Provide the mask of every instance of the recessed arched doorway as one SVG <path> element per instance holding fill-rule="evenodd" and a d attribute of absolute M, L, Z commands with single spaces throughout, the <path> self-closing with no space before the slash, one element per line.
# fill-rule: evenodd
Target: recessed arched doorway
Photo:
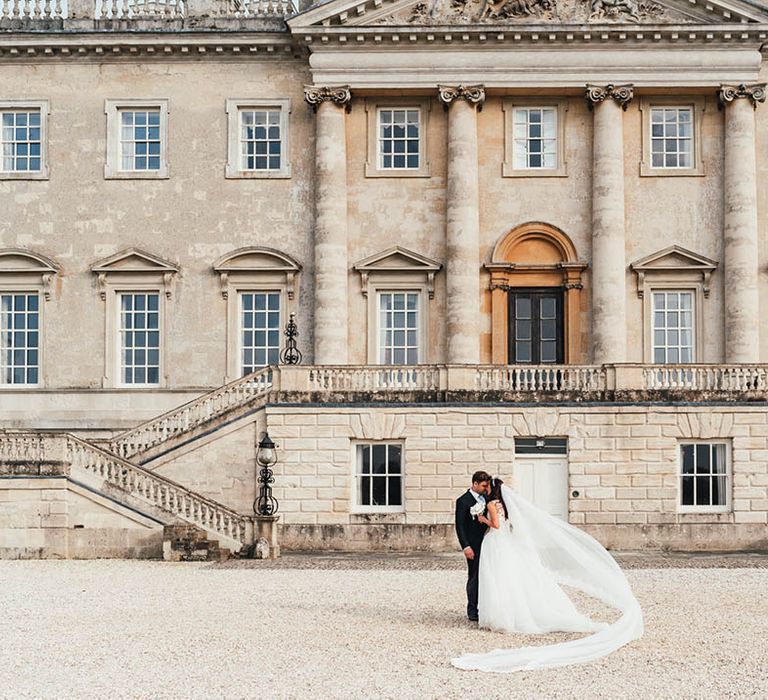
<path fill-rule="evenodd" d="M 515 228 L 501 238 L 494 249 L 491 262 L 484 265 L 490 274 L 492 321 L 491 353 L 493 364 L 578 364 L 583 360 L 583 346 L 581 332 L 582 294 L 582 274 L 587 265 L 578 259 L 576 249 L 569 237 L 558 228 L 541 222 L 530 222 Z"/>

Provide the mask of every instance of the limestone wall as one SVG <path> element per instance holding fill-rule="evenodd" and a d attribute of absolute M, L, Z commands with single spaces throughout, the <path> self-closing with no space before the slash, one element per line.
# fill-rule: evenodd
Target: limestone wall
<path fill-rule="evenodd" d="M 614 547 L 670 546 L 680 548 L 728 549 L 768 544 L 768 414 L 763 407 L 693 407 L 653 406 L 558 407 L 466 406 L 436 409 L 308 409 L 269 408 L 267 424 L 271 437 L 279 444 L 281 461 L 277 464 L 275 494 L 280 500 L 284 528 L 283 547 L 401 548 L 431 532 L 432 544 L 439 549 L 454 546 L 451 530 L 454 500 L 469 486 L 470 474 L 481 467 L 515 485 L 514 436 L 560 436 L 568 438 L 569 484 L 569 510 L 570 521 L 589 530 Z M 732 512 L 715 514 L 678 513 L 678 446 L 681 439 L 720 439 L 730 444 L 733 469 Z M 404 512 L 396 514 L 356 515 L 352 502 L 353 466 L 355 440 L 400 440 L 404 446 Z M 403 525 L 417 527 L 399 538 Z"/>

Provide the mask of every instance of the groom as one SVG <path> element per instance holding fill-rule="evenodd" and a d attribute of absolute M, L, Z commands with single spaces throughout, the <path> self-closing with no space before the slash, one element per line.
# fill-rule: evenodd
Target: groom
<path fill-rule="evenodd" d="M 471 515 L 471 509 L 479 503 L 485 506 L 487 496 L 490 492 L 490 485 L 491 477 L 486 471 L 478 471 L 473 474 L 471 488 L 456 500 L 455 525 L 457 536 L 468 564 L 468 578 L 466 587 L 467 599 L 467 614 L 470 621 L 478 621 L 478 591 L 479 561 L 482 543 L 487 527 Z"/>

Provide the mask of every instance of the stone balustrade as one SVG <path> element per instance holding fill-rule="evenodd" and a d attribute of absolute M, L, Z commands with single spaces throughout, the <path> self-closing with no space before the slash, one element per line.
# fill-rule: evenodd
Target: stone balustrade
<path fill-rule="evenodd" d="M 70 24 L 82 28 L 78 23 L 87 22 L 98 22 L 98 29 L 126 29 L 125 22 L 162 21 L 210 18 L 238 20 L 288 18 L 297 12 L 293 0 L 0 0 L 0 28 L 21 29 L 38 24 L 48 28 L 55 26 L 66 29 Z"/>

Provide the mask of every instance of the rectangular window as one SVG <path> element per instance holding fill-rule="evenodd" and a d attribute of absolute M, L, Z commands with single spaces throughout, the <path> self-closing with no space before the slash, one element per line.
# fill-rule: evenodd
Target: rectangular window
<path fill-rule="evenodd" d="M 724 511 L 730 508 L 730 469 L 727 445 L 722 443 L 694 442 L 692 443 L 682 443 L 680 447 L 680 503 L 681 509 L 708 511 Z"/>
<path fill-rule="evenodd" d="M 25 110 L 20 109 L 0 112 L 0 143 L 2 147 L 2 171 L 9 173 L 41 172 L 42 168 L 42 142 L 41 109 Z"/>
<path fill-rule="evenodd" d="M 160 297 L 159 293 L 149 292 L 119 292 L 119 325 L 118 330 L 120 341 L 120 373 L 121 383 L 125 385 L 158 385 L 160 381 L 160 313 L 159 309 Z"/>
<path fill-rule="evenodd" d="M 383 170 L 416 170 L 420 168 L 420 146 L 421 112 L 419 108 L 380 108 L 378 112 L 378 135 L 379 167 Z"/>
<path fill-rule="evenodd" d="M 401 444 L 385 443 L 368 443 L 356 445 L 356 506 L 362 510 L 389 511 L 403 511 L 403 481 L 402 448 Z"/>
<path fill-rule="evenodd" d="M 655 291 L 652 296 L 653 302 L 653 356 L 655 364 L 667 364 L 690 363 L 695 361 L 694 344 L 694 293 L 690 291 Z"/>
<path fill-rule="evenodd" d="M 403 365 L 418 364 L 420 353 L 420 292 L 406 292 L 378 292 L 379 308 L 379 363 L 387 365 Z"/>
<path fill-rule="evenodd" d="M 510 364 L 562 364 L 564 360 L 565 339 L 564 334 L 563 293 L 557 289 L 521 290 L 509 291 L 508 310 L 508 360 Z"/>
<path fill-rule="evenodd" d="M 520 170 L 529 169 L 554 169 L 558 168 L 557 139 L 557 107 L 519 107 L 514 109 L 513 136 L 513 167 Z"/>
<path fill-rule="evenodd" d="M 37 293 L 2 293 L 0 297 L 0 385 L 34 385 L 39 383 L 39 297 Z"/>
<path fill-rule="evenodd" d="M 161 170 L 161 114 L 159 109 L 142 110 L 120 109 L 120 156 L 121 170 L 125 172 L 157 171 Z"/>
<path fill-rule="evenodd" d="M 239 109 L 240 127 L 240 162 L 242 171 L 279 171 L 281 167 L 282 144 L 281 121 L 281 111 L 278 107 L 274 109 Z"/>
<path fill-rule="evenodd" d="M 653 168 L 682 169 L 689 169 L 694 167 L 694 118 L 693 107 L 665 107 L 651 108 L 651 163 Z"/>
<path fill-rule="evenodd" d="M 268 365 L 275 365 L 279 363 L 280 345 L 280 293 L 275 291 L 267 292 L 246 292 L 240 293 L 241 374 L 245 375 L 255 371 L 259 368 Z"/>

